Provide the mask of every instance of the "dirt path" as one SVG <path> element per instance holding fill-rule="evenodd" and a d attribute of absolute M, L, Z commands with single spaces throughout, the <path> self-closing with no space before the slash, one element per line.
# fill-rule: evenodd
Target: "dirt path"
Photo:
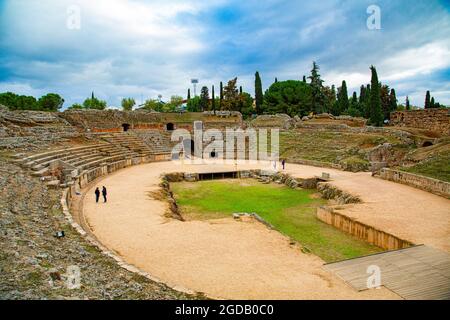
<path fill-rule="evenodd" d="M 370 173 L 358 173 L 347 179 L 338 180 L 332 183 L 343 190 L 347 190 L 353 194 L 357 194 L 363 200 L 362 204 L 348 206 L 339 212 L 356 219 L 364 223 L 397 236 L 416 244 L 424 244 L 450 253 L 450 200 L 407 186 L 388 181 L 370 177 Z"/>
<path fill-rule="evenodd" d="M 315 256 L 304 254 L 296 247 L 291 246 L 288 240 L 277 232 L 269 230 L 260 224 L 252 221 L 239 223 L 229 219 L 216 220 L 207 222 L 197 221 L 183 223 L 165 218 L 166 203 L 148 198 L 148 193 L 159 188 L 160 176 L 161 172 L 211 172 L 207 166 L 177 166 L 172 163 L 153 163 L 125 169 L 103 179 L 100 184 L 108 187 L 110 201 L 106 204 L 95 204 L 92 189 L 88 190 L 84 202 L 84 214 L 92 231 L 104 245 L 118 253 L 128 262 L 170 284 L 181 286 L 216 297 L 235 299 L 375 299 L 381 298 L 394 299 L 399 297 L 387 289 L 375 290 L 358 293 L 343 282 L 322 268 L 323 261 Z M 233 170 L 236 166 L 214 166 L 213 171 Z M 245 169 L 250 167 L 239 167 Z"/>
<path fill-rule="evenodd" d="M 235 222 L 231 218 L 211 221 L 193 221 L 184 223 L 164 218 L 166 203 L 149 198 L 148 192 L 157 191 L 161 172 L 207 172 L 237 169 L 233 166 L 178 165 L 168 162 L 142 165 L 125 169 L 103 179 L 99 184 L 109 187 L 109 203 L 95 204 L 93 190 L 87 190 L 83 206 L 85 218 L 96 237 L 107 247 L 118 253 L 128 262 L 170 284 L 181 286 L 216 297 L 236 299 L 394 299 L 399 297 L 386 289 L 357 292 L 322 268 L 323 262 L 320 258 L 302 252 L 297 248 L 289 245 L 289 241 L 277 232 L 270 230 L 256 222 Z M 407 194 L 412 203 L 417 196 L 420 201 L 431 202 L 436 209 L 435 217 L 440 219 L 429 223 L 428 231 L 440 230 L 441 234 L 430 233 L 430 242 L 440 244 L 442 232 L 448 238 L 449 201 L 409 187 L 375 179 L 370 176 L 297 165 L 288 165 L 288 172 L 299 177 L 309 177 L 320 174 L 324 171 L 331 172 L 336 184 L 348 190 L 356 191 L 370 203 L 346 208 L 351 213 L 359 212 L 358 207 L 368 209 L 366 216 L 382 215 L 386 224 L 390 216 L 397 217 L 400 204 L 383 212 L 383 204 L 386 198 L 375 191 L 388 189 L 392 197 Z M 421 234 L 422 219 L 416 223 L 408 218 L 407 234 Z M 424 214 L 423 207 L 416 204 L 412 217 L 420 217 Z M 404 221 L 411 214 L 409 209 L 394 221 L 394 225 Z M 372 180 L 382 188 L 370 190 L 370 186 L 360 186 Z M 250 169 L 248 165 L 238 169 Z M 396 215 L 388 214 L 396 211 Z M 393 226 L 395 230 L 401 228 Z"/>

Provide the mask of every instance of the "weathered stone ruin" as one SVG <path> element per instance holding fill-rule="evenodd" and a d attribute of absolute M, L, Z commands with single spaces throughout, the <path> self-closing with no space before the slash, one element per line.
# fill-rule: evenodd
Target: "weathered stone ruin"
<path fill-rule="evenodd" d="M 420 109 L 422 110 L 400 111 L 391 113 L 390 122 L 391 126 L 418 128 L 439 132 L 445 135 L 450 135 L 450 109 Z"/>

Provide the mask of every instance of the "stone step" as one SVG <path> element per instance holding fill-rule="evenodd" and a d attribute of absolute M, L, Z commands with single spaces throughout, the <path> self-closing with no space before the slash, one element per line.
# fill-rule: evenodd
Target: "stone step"
<path fill-rule="evenodd" d="M 60 181 L 58 180 L 52 180 L 48 182 L 46 182 L 46 186 L 51 189 L 56 189 L 60 187 Z"/>
<path fill-rule="evenodd" d="M 39 177 L 47 176 L 49 172 L 49 169 L 48 168 L 44 168 L 38 171 L 33 172 L 32 175 L 32 176 Z"/>

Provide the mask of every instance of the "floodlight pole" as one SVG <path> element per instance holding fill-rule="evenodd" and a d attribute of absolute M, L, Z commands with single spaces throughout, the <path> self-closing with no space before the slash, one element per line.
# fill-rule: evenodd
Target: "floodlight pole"
<path fill-rule="evenodd" d="M 198 79 L 191 79 L 191 84 L 193 85 L 194 91 L 194 97 L 198 96 L 196 94 L 197 83 L 198 85 L 199 81 Z"/>

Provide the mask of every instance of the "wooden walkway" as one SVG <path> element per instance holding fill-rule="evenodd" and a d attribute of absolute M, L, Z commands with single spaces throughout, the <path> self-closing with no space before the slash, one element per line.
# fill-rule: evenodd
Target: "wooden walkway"
<path fill-rule="evenodd" d="M 376 266 L 380 268 L 381 278 L 381 284 L 405 299 L 418 300 L 450 300 L 450 254 L 423 245 L 414 247 L 372 255 L 364 257 L 333 263 L 327 264 L 323 267 L 337 275 L 358 291 L 367 290 L 367 281 L 371 274 L 367 272 L 370 266 Z"/>

